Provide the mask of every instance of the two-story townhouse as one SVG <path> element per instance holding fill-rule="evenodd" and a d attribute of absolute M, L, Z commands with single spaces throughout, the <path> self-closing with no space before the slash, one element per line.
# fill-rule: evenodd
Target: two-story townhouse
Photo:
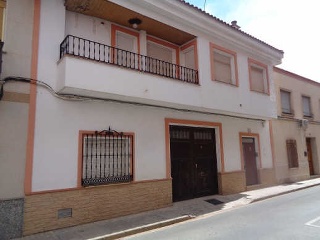
<path fill-rule="evenodd" d="M 1 74 L 0 85 L 0 239 L 9 239 L 21 236 L 22 232 L 24 197 L 24 179 L 27 145 L 29 104 L 29 94 L 30 88 L 28 83 L 7 82 L 4 87 L 2 80 L 8 76 L 21 76 L 30 78 L 31 74 L 32 42 L 33 20 L 33 0 L 19 1 L 11 1 L 0 0 L 0 33 L 1 43 L 5 42 L 0 51 L 0 67 Z"/>
<path fill-rule="evenodd" d="M 30 96 L 24 182 L 24 235 L 125 215 L 167 206 L 176 201 L 214 194 L 227 194 L 275 184 L 271 129 L 269 123 L 271 119 L 276 117 L 276 98 L 273 79 L 273 67 L 281 62 L 283 52 L 263 42 L 183 1 L 177 0 L 141 0 L 137 1 L 105 0 L 34 0 L 30 6 L 34 8 L 32 38 L 31 74 L 6 74 L 4 89 L 11 84 L 10 80 L 30 81 Z M 19 4 L 16 0 L 10 4 Z"/>
<path fill-rule="evenodd" d="M 308 179 L 314 175 L 320 175 L 319 163 L 320 133 L 320 85 L 319 83 L 298 75 L 279 68 L 274 68 L 274 78 L 276 90 L 278 119 L 272 121 L 272 127 L 274 139 L 275 162 L 276 178 L 279 183 L 290 182 Z"/>

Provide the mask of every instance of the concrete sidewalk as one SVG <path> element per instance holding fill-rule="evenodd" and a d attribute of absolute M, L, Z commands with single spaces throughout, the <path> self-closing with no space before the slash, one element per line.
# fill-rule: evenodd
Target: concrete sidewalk
<path fill-rule="evenodd" d="M 309 180 L 297 182 L 289 184 L 284 184 L 262 189 L 244 192 L 237 194 L 223 196 L 221 195 L 208 196 L 200 198 L 173 203 L 173 206 L 169 207 L 133 215 L 83 225 L 51 231 L 33 235 L 18 239 L 27 240 L 52 240 L 64 240 L 68 239 L 73 240 L 92 239 L 116 239 L 122 237 L 157 228 L 166 226 L 207 214 L 211 214 L 238 207 L 254 202 L 291 192 L 310 187 L 320 185 L 320 178 L 315 178 Z M 207 200 L 212 200 L 210 204 Z"/>

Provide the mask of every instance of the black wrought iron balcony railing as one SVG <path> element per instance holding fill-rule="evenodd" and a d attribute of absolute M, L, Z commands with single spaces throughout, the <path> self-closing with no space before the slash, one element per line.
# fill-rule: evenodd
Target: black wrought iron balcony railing
<path fill-rule="evenodd" d="M 193 69 L 188 68 L 150 57 L 142 55 L 96 42 L 71 35 L 68 35 L 60 45 L 60 60 L 65 54 L 101 62 L 139 71 L 158 75 L 194 84 L 199 84 L 198 75 L 198 71 Z"/>

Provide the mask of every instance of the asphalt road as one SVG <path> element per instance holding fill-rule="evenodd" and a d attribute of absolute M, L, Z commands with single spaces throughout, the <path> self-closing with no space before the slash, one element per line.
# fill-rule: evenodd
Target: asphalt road
<path fill-rule="evenodd" d="M 274 240 L 281 239 L 300 240 L 315 239 L 320 240 L 320 186 L 310 188 L 306 189 L 258 202 L 239 208 L 182 223 L 125 238 L 126 240 L 140 239 L 152 240 L 167 239 L 180 239 L 178 240 L 197 239 L 215 239 L 231 240 L 252 239 L 270 239 Z"/>

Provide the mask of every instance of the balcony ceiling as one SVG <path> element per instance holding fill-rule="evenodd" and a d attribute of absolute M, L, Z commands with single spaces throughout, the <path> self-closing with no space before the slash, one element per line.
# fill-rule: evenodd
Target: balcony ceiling
<path fill-rule="evenodd" d="M 65 5 L 67 10 L 107 20 L 108 21 L 113 22 L 126 27 L 133 28 L 128 22 L 129 19 L 134 18 L 139 18 L 143 22 L 138 26 L 137 30 L 145 30 L 148 34 L 165 40 L 178 45 L 181 45 L 195 38 L 195 36 L 155 20 L 123 7 L 113 3 L 106 0 L 65 0 Z"/>

